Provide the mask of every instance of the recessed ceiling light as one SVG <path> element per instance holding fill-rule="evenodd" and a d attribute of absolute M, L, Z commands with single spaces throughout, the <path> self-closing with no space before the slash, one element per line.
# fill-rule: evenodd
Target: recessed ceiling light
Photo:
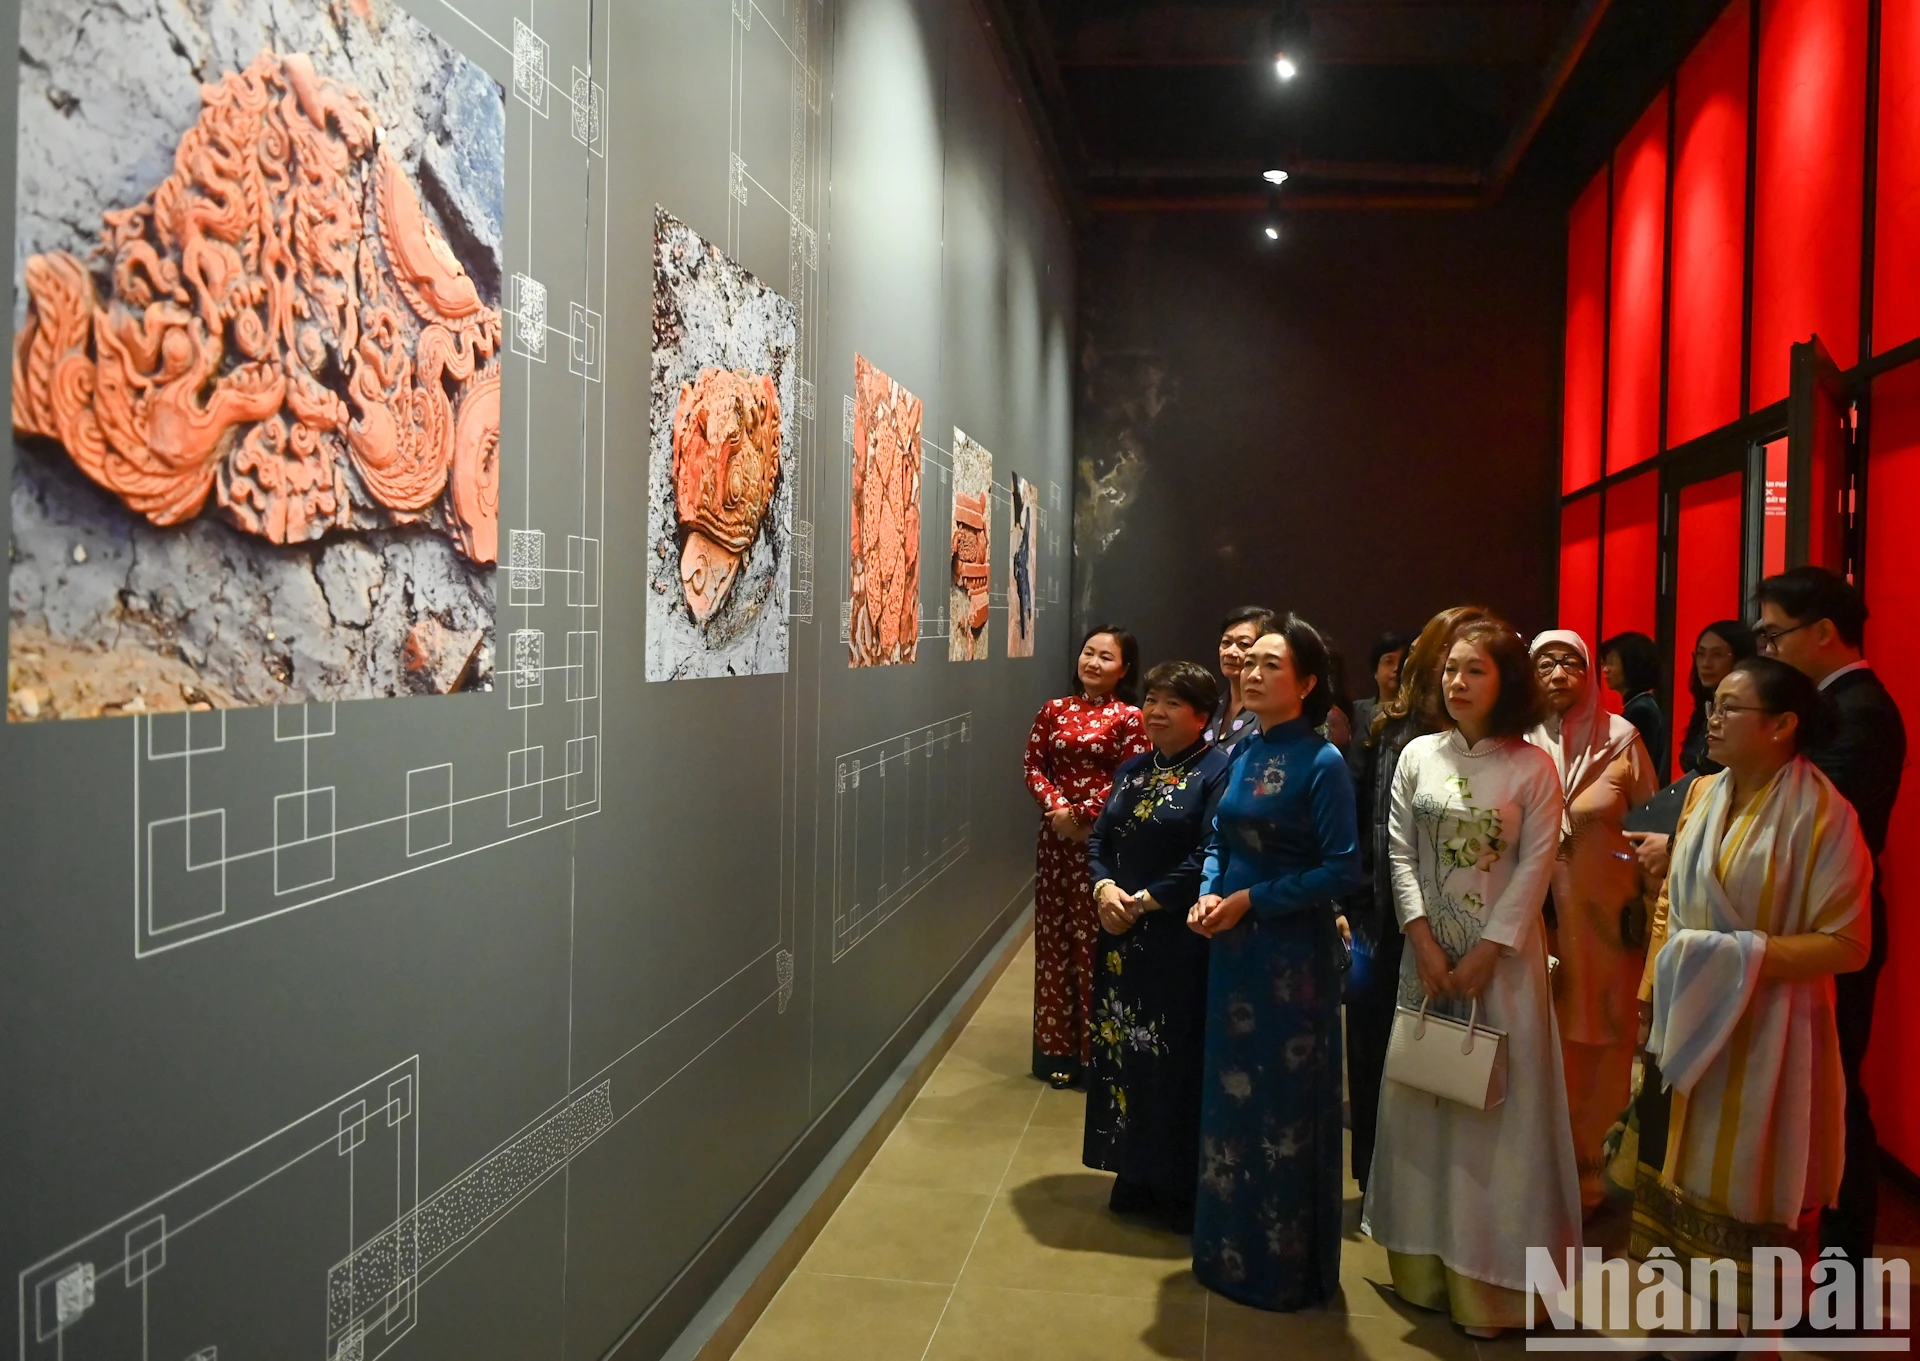
<path fill-rule="evenodd" d="M 1289 176 L 1287 171 L 1279 169 L 1271 169 L 1264 172 L 1262 178 L 1267 182 L 1277 186 L 1286 182 Z"/>
<path fill-rule="evenodd" d="M 1264 230 L 1267 239 L 1278 241 L 1280 233 L 1279 229 L 1273 225 L 1267 225 Z"/>
<path fill-rule="evenodd" d="M 1294 60 L 1289 57 L 1285 52 L 1276 55 L 1275 64 L 1276 75 L 1283 82 L 1292 80 L 1298 74 L 1298 68 Z"/>

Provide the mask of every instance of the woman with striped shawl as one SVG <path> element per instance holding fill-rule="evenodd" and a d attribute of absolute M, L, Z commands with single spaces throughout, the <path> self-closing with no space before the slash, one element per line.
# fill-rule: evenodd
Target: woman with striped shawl
<path fill-rule="evenodd" d="M 1801 752 L 1828 722 L 1814 683 L 1783 662 L 1759 657 L 1740 661 L 1718 686 L 1707 724 L 1709 754 L 1726 769 L 1693 783 L 1673 842 L 1671 874 L 1656 906 L 1644 995 L 1649 1045 L 1674 1096 L 1664 1167 L 1642 1167 L 1637 1181 L 1631 1251 L 1638 1260 L 1665 1246 L 1678 1258 L 1732 1258 L 1738 1266 L 1739 1312 L 1752 1314 L 1751 1256 L 1758 1247 L 1793 1247 L 1809 1262 L 1818 1251 L 1819 1210 L 1835 1202 L 1843 1169 L 1845 1088 L 1834 1016 L 1833 976 L 1862 968 L 1869 956 L 1871 861 L 1852 807 Z"/>

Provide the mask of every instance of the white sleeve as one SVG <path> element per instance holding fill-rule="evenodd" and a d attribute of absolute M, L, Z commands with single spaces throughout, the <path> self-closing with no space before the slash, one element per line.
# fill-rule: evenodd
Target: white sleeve
<path fill-rule="evenodd" d="M 1418 758 L 1415 751 L 1409 748 L 1402 751 L 1391 782 L 1388 829 L 1391 885 L 1397 915 L 1402 931 L 1411 921 L 1426 916 L 1418 879 L 1418 829 L 1412 804 L 1418 779 Z"/>
<path fill-rule="evenodd" d="M 1481 939 L 1494 941 L 1509 953 L 1516 952 L 1540 917 L 1559 849 L 1564 801 L 1558 776 L 1551 762 L 1536 748 L 1522 747 L 1526 759 L 1517 798 L 1522 808 L 1522 824 L 1513 845 L 1514 867 L 1511 878 L 1491 908 Z"/>

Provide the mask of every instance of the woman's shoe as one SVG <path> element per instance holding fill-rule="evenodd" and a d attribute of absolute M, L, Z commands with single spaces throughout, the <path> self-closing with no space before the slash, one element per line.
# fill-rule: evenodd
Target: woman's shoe
<path fill-rule="evenodd" d="M 1048 1075 L 1047 1081 L 1054 1090 L 1064 1090 L 1070 1088 L 1075 1080 L 1075 1075 L 1069 1072 L 1061 1071 L 1056 1071 Z"/>
<path fill-rule="evenodd" d="M 1470 1337 L 1483 1340 L 1492 1340 L 1497 1339 L 1503 1335 L 1504 1329 L 1499 1327 L 1473 1326 L 1463 1325 L 1463 1331 Z"/>

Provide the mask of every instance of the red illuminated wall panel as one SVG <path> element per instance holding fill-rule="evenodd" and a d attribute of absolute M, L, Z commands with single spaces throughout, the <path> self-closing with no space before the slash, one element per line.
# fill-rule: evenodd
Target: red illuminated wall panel
<path fill-rule="evenodd" d="M 1672 717 L 1674 774 L 1678 775 L 1678 750 L 1693 708 L 1688 686 L 1695 642 L 1701 629 L 1718 620 L 1740 617 L 1743 474 L 1735 472 L 1682 488 L 1679 495 L 1677 559 L 1676 563 Z"/>
<path fill-rule="evenodd" d="M 1876 353 L 1920 336 L 1920 0 L 1882 0 L 1881 14 L 1875 244 L 1874 248 L 1873 347 Z"/>
<path fill-rule="evenodd" d="M 1663 92 L 1641 116 L 1615 153 L 1611 260 L 1606 464 L 1609 474 L 1656 456 L 1660 446 L 1660 382 L 1667 164 L 1668 98 Z"/>
<path fill-rule="evenodd" d="M 1910 625 L 1920 614 L 1920 424 L 1920 365 L 1905 365 L 1874 382 L 1868 481 L 1865 584 L 1870 614 L 1866 652 L 1902 710 L 1911 739 L 1920 739 L 1920 637 Z M 1920 1064 L 1920 777 L 1908 769 L 1881 866 L 1889 905 L 1889 954 L 1878 989 L 1878 1008 L 1865 1075 L 1881 1144 L 1911 1169 L 1920 1169 L 1920 1084 L 1913 1076 Z"/>
<path fill-rule="evenodd" d="M 1563 417 L 1563 492 L 1574 491 L 1598 481 L 1602 473 L 1603 363 L 1606 327 L 1606 290 L 1608 173 L 1604 168 L 1576 201 L 1569 216 L 1567 307 Z"/>
<path fill-rule="evenodd" d="M 1676 445 L 1725 425 L 1739 417 L 1744 275 L 1749 4 L 1739 0 L 1725 11 L 1680 69 L 1676 80 L 1670 301 L 1667 444 Z"/>
<path fill-rule="evenodd" d="M 1761 407 L 1789 395 L 1789 345 L 1817 333 L 1840 368 L 1850 368 L 1858 357 L 1868 4 L 1836 0 L 1760 0 L 1761 56 L 1754 110 L 1756 137 L 1751 406 Z"/>
<path fill-rule="evenodd" d="M 1654 635 L 1656 631 L 1658 473 L 1648 472 L 1607 489 L 1606 499 L 1600 636 L 1605 637 L 1629 630 Z"/>
<path fill-rule="evenodd" d="M 1561 522 L 1558 627 L 1576 631 L 1592 642 L 1596 625 L 1600 564 L 1600 496 L 1592 495 L 1562 506 Z"/>

